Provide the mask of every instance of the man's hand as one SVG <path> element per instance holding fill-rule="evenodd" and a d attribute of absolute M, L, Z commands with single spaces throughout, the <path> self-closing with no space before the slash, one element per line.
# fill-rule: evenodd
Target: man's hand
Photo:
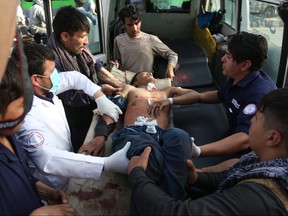
<path fill-rule="evenodd" d="M 60 190 L 49 190 L 49 192 L 47 192 L 47 197 L 49 205 L 62 204 L 67 204 L 68 202 L 68 197 L 66 193 L 64 191 Z"/>
<path fill-rule="evenodd" d="M 133 156 L 130 161 L 128 165 L 128 174 L 130 174 L 133 169 L 134 168 L 138 166 L 142 166 L 144 169 L 146 171 L 148 163 L 150 152 L 151 154 L 151 147 L 149 146 L 145 148 L 143 153 L 139 156 Z"/>
<path fill-rule="evenodd" d="M 89 142 L 85 144 L 83 144 L 80 148 L 78 152 L 81 153 L 88 154 L 86 155 L 98 156 L 102 156 L 104 155 L 105 147 L 105 136 L 97 136 Z"/>
<path fill-rule="evenodd" d="M 174 69 L 172 65 L 170 64 L 169 63 L 165 72 L 165 76 L 166 78 L 170 78 L 171 80 L 172 81 L 173 81 L 175 74 L 174 73 Z"/>
<path fill-rule="evenodd" d="M 111 69 L 114 67 L 116 67 L 118 69 L 120 65 L 118 61 L 117 60 L 113 61 L 111 61 L 113 60 L 109 61 L 109 65 Z"/>
<path fill-rule="evenodd" d="M 114 93 L 116 93 L 122 90 L 124 88 L 116 88 L 108 84 L 102 84 L 101 87 L 102 85 L 102 90 L 105 95 L 109 95 L 109 96 L 113 94 Z"/>
<path fill-rule="evenodd" d="M 49 205 L 38 208 L 31 213 L 30 216 L 37 216 L 42 215 L 40 216 L 48 215 L 46 216 L 54 215 L 56 216 L 61 215 L 70 216 L 75 215 L 75 211 L 73 207 L 69 204 L 62 204 L 58 205 Z"/>
<path fill-rule="evenodd" d="M 117 122 L 119 118 L 119 114 L 122 114 L 122 112 L 120 108 L 106 97 L 107 96 L 103 95 L 95 99 L 97 105 L 97 109 L 100 115 L 104 115 L 105 114 L 111 117 L 114 121 L 115 122 Z"/>
<path fill-rule="evenodd" d="M 193 160 L 188 159 L 186 162 L 186 163 L 188 167 L 189 173 L 188 178 L 188 182 L 187 182 L 189 186 L 193 185 L 196 181 L 198 179 L 198 175 L 195 167 L 192 161 Z"/>
<path fill-rule="evenodd" d="M 126 155 L 131 145 L 131 142 L 128 141 L 124 147 L 120 150 L 114 153 L 110 156 L 108 157 L 104 157 L 104 171 L 114 172 L 127 174 L 128 169 L 128 165 L 129 161 Z"/>
<path fill-rule="evenodd" d="M 164 107 L 169 106 L 171 105 L 169 99 L 166 99 L 162 100 L 156 101 L 152 103 L 148 101 L 149 105 L 150 105 L 148 109 L 148 114 L 151 116 L 155 117 L 155 118 L 159 116 L 161 111 Z"/>

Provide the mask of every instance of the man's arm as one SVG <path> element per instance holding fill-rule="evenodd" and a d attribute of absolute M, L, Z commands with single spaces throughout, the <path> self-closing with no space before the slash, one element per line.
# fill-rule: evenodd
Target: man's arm
<path fill-rule="evenodd" d="M 59 190 L 54 190 L 56 189 L 52 188 L 45 184 L 39 181 L 37 182 L 36 183 L 36 187 L 40 195 L 41 199 L 48 201 L 49 204 L 64 204 L 68 203 L 68 198 L 67 194 L 63 191 Z"/>
<path fill-rule="evenodd" d="M 216 215 L 220 213 L 223 215 L 268 215 L 272 208 L 273 214 L 285 215 L 288 213 L 279 201 L 271 191 L 263 186 L 255 183 L 245 183 L 237 185 L 229 189 L 225 190 L 225 193 L 220 192 L 216 193 L 212 193 L 208 195 L 195 200 L 187 199 L 183 201 L 174 199 L 164 192 L 152 180 L 148 178 L 142 167 L 138 167 L 133 169 L 129 176 L 129 181 L 132 191 L 134 200 L 137 206 L 137 210 L 144 215 Z"/>
<path fill-rule="evenodd" d="M 216 215 L 220 213 L 224 215 L 267 215 L 271 214 L 280 215 L 286 215 L 287 211 L 279 199 L 275 199 L 275 194 L 264 186 L 253 182 L 238 184 L 222 192 L 215 192 L 194 200 L 190 199 L 183 200 L 176 200 L 172 198 L 160 189 L 145 173 L 151 148 L 147 147 L 144 151 L 141 156 L 135 156 L 131 158 L 128 168 L 129 180 L 130 186 L 132 189 L 133 199 L 137 207 L 137 211 L 144 215 Z M 211 178 L 211 183 L 213 182 L 213 178 Z M 213 175 L 220 175 L 218 174 L 210 174 Z"/>
<path fill-rule="evenodd" d="M 218 103 L 221 101 L 218 97 L 217 90 L 210 91 L 202 93 L 200 93 L 194 90 L 176 87 L 169 87 L 163 90 L 166 91 L 169 98 L 155 102 L 149 107 L 149 113 L 154 116 L 155 115 L 157 116 L 158 112 L 164 108 L 164 107 L 169 106 L 172 104 L 179 105 L 184 105 L 196 103 Z"/>
<path fill-rule="evenodd" d="M 216 156 L 231 154 L 239 152 L 248 149 L 249 145 L 249 143 L 248 134 L 247 134 L 243 132 L 238 132 L 218 141 L 199 146 L 198 146 L 201 150 L 199 157 L 203 157 Z M 197 145 L 197 140 L 196 143 Z"/>
<path fill-rule="evenodd" d="M 165 72 L 165 76 L 168 78 L 171 78 L 172 81 L 174 77 L 174 71 L 176 68 L 178 61 L 178 54 L 172 50 L 157 37 L 156 36 L 152 36 L 153 40 L 153 51 L 157 53 L 160 56 L 168 60 L 167 67 Z"/>
<path fill-rule="evenodd" d="M 116 88 L 122 87 L 126 84 L 124 83 L 123 83 L 119 80 L 106 69 L 103 66 L 100 71 L 99 71 L 97 75 L 98 75 L 99 80 L 103 83 L 109 84 L 113 86 L 114 87 L 118 87 Z"/>
<path fill-rule="evenodd" d="M 55 93 L 56 95 L 71 89 L 82 90 L 88 95 L 93 97 L 95 100 L 97 104 L 97 109 L 100 115 L 104 115 L 105 114 L 109 116 L 116 122 L 118 121 L 119 115 L 123 113 L 122 112 L 118 106 L 113 103 L 102 93 L 101 88 L 100 86 L 99 86 L 94 83 L 81 73 L 73 71 L 69 71 L 71 72 L 62 72 L 58 74 L 61 78 L 61 82 L 59 87 L 56 91 Z"/>

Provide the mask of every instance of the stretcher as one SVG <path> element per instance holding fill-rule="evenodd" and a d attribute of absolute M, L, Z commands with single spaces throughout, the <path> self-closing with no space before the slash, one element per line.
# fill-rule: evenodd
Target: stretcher
<path fill-rule="evenodd" d="M 81 179 L 71 178 L 69 182 L 67 192 L 69 199 L 69 201 L 77 211 L 77 215 L 114 215 L 129 215 L 129 209 L 130 197 L 131 191 L 128 182 L 128 175 L 123 174 L 111 173 L 103 171 L 99 180 L 95 180 Z M 98 120 L 98 116 L 94 115 L 84 143 L 88 143 L 92 139 L 94 138 L 94 129 L 96 125 Z M 123 81 L 127 80 L 128 84 L 133 75 L 131 72 L 126 72 L 124 73 L 118 70 L 114 69 L 113 73 L 115 74 L 118 73 L 117 77 Z M 105 151 L 104 156 L 108 156 L 111 155 L 111 151 L 112 144 L 111 135 L 109 135 L 105 143 Z M 156 83 L 157 88 L 160 89 L 171 85 L 171 79 L 159 79 Z"/>

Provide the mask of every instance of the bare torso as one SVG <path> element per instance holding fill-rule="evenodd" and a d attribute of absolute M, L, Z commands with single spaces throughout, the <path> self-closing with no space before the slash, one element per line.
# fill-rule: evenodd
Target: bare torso
<path fill-rule="evenodd" d="M 126 96 L 128 102 L 127 107 L 125 114 L 124 121 L 124 126 L 130 125 L 134 125 L 134 123 L 136 120 L 138 116 L 142 116 L 146 117 L 151 121 L 156 120 L 158 126 L 164 129 L 168 128 L 169 122 L 169 111 L 170 107 L 166 107 L 161 110 L 160 114 L 156 118 L 148 114 L 149 102 L 154 103 L 152 102 L 164 99 L 167 99 L 168 95 L 168 92 L 164 91 L 156 91 L 150 92 L 144 88 L 136 88 L 134 87 L 133 89 L 128 92 L 130 93 Z"/>

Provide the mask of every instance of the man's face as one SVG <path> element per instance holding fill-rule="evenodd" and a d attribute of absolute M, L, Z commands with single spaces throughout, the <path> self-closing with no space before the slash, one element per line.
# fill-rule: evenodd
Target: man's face
<path fill-rule="evenodd" d="M 5 114 L 4 115 L 0 115 L 0 121 L 3 121 L 7 119 L 16 119 L 22 116 L 24 112 L 24 98 L 22 95 L 21 97 L 11 102 L 8 106 Z M 18 132 L 21 126 L 24 122 L 24 118 L 19 124 L 14 127 L 14 128 L 1 131 L 1 135 L 4 136 L 8 136 Z"/>
<path fill-rule="evenodd" d="M 239 64 L 235 61 L 234 60 L 232 54 L 228 51 L 230 50 L 226 50 L 226 51 L 225 55 L 221 58 L 222 63 L 223 75 L 224 75 L 233 79 L 236 77 L 239 77 L 237 76 L 242 75 L 241 67 L 241 63 Z"/>
<path fill-rule="evenodd" d="M 137 77 L 137 86 L 147 85 L 149 83 L 155 83 L 155 78 L 154 78 L 152 73 L 150 72 L 142 72 L 138 74 Z"/>
<path fill-rule="evenodd" d="M 266 137 L 270 134 L 267 133 L 267 129 L 264 128 L 264 119 L 265 121 L 264 115 L 260 112 L 258 111 L 255 116 L 251 119 L 251 125 L 249 131 L 249 144 L 251 148 L 257 155 L 261 155 L 261 152 L 265 150 L 263 147 L 265 145 L 266 141 L 268 138 Z"/>
<path fill-rule="evenodd" d="M 40 86 L 46 88 L 47 90 L 41 88 L 38 88 L 38 90 L 42 92 L 42 94 L 39 92 L 35 92 L 41 95 L 45 95 L 47 94 L 49 90 L 47 89 L 51 89 L 52 87 L 52 83 L 50 77 L 55 68 L 55 63 L 54 61 L 46 60 L 43 66 L 45 70 L 42 76 L 33 75 L 33 77 L 32 82 L 34 86 Z"/>
<path fill-rule="evenodd" d="M 125 20 L 124 26 L 125 26 L 127 34 L 131 37 L 133 38 L 137 37 L 140 33 L 141 25 L 141 21 L 137 20 L 138 21 L 131 20 L 131 19 L 126 17 Z"/>
<path fill-rule="evenodd" d="M 72 35 L 71 35 L 67 33 L 66 32 L 61 34 L 61 41 L 64 46 L 66 49 L 66 50 L 75 54 L 81 54 L 84 49 L 84 48 L 88 43 L 88 34 L 87 32 L 82 30 L 79 30 Z"/>

